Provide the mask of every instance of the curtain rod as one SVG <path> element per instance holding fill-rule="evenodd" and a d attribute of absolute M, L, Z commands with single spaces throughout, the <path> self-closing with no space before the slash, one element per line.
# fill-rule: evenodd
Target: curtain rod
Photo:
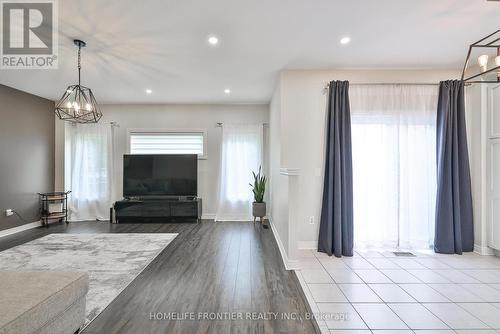
<path fill-rule="evenodd" d="M 439 86 L 439 83 L 351 83 L 348 85 L 353 86 L 359 86 L 378 85 L 408 85 L 427 86 Z M 323 87 L 324 93 L 328 92 L 329 87 L 329 83 L 325 83 L 327 84 Z"/>
<path fill-rule="evenodd" d="M 222 122 L 217 122 L 216 125 L 216 127 L 222 127 L 224 123 Z M 263 126 L 267 126 L 270 124 L 266 122 L 260 124 L 263 124 Z"/>
<path fill-rule="evenodd" d="M 354 86 L 373 85 L 408 85 L 427 86 L 439 86 L 439 83 L 354 83 L 350 84 L 350 86 Z M 328 83 L 324 86 L 323 90 L 324 88 L 325 93 L 327 92 L 329 87 L 329 83 Z M 473 83 L 477 83 L 475 82 L 468 82 L 464 83 L 465 86 L 469 86 Z"/>
<path fill-rule="evenodd" d="M 110 124 L 112 128 L 113 127 L 120 127 L 119 123 L 115 122 L 116 121 L 113 121 L 109 122 L 102 122 L 99 124 Z M 77 124 L 76 122 L 72 122 L 70 123 L 72 126 L 76 126 Z"/>
<path fill-rule="evenodd" d="M 436 83 L 351 83 L 348 85 L 353 86 L 373 85 L 412 85 L 431 86 L 437 86 L 440 84 Z M 327 89 L 329 87 L 329 83 L 326 83 L 325 87 L 323 88 Z"/>
<path fill-rule="evenodd" d="M 440 84 L 436 83 L 354 83 L 349 85 L 353 85 L 391 85 L 424 85 L 437 86 Z"/>

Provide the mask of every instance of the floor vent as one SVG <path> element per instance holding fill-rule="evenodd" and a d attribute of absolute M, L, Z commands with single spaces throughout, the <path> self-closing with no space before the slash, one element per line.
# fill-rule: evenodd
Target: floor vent
<path fill-rule="evenodd" d="M 415 255 L 413 253 L 409 252 L 393 252 L 396 256 L 401 257 L 415 257 Z"/>

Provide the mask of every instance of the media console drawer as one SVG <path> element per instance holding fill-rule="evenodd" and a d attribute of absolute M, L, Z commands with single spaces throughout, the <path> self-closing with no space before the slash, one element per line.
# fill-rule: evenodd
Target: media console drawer
<path fill-rule="evenodd" d="M 161 217 L 167 217 L 171 216 L 171 205 L 169 202 L 151 201 L 153 202 L 145 201 L 144 200 L 141 210 L 142 216 Z"/>
<path fill-rule="evenodd" d="M 170 207 L 172 216 L 182 217 L 186 217 L 193 216 L 193 214 L 197 215 L 197 203 L 195 202 L 181 202 Z"/>
<path fill-rule="evenodd" d="M 128 200 L 118 201 L 113 205 L 115 221 L 117 223 L 130 223 L 153 222 L 163 223 L 172 222 L 196 222 L 201 219 L 202 205 L 202 199 L 198 198 L 193 200 L 177 200 L 169 199 L 161 200 L 157 199 L 151 200 Z"/>

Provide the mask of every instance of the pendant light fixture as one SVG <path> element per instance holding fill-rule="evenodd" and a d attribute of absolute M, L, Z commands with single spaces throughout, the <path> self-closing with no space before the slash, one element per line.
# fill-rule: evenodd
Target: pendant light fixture
<path fill-rule="evenodd" d="M 461 80 L 467 83 L 496 83 L 500 82 L 500 30 L 498 30 L 493 33 L 470 45 L 462 73 Z M 469 62 L 474 50 L 480 50 L 480 55 L 477 60 L 479 71 L 473 69 L 469 72 Z M 466 72 L 470 76 L 466 77 Z M 489 60 L 494 59 L 494 62 Z"/>
<path fill-rule="evenodd" d="M 81 48 L 87 46 L 84 41 L 75 39 L 74 43 L 78 48 L 78 84 L 68 86 L 65 92 L 59 101 L 57 102 L 55 112 L 59 118 L 59 119 L 75 123 L 97 123 L 103 115 L 98 105 L 90 88 L 81 85 Z"/>

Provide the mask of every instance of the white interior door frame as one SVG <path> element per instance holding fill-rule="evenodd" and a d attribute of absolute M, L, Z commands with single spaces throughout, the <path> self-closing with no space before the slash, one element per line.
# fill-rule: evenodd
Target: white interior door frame
<path fill-rule="evenodd" d="M 486 149 L 487 151 L 486 159 L 487 173 L 487 187 L 486 191 L 487 199 L 487 221 L 486 232 L 488 236 L 488 246 L 500 251 L 500 84 L 487 85 L 487 99 L 488 121 L 489 126 Z"/>

